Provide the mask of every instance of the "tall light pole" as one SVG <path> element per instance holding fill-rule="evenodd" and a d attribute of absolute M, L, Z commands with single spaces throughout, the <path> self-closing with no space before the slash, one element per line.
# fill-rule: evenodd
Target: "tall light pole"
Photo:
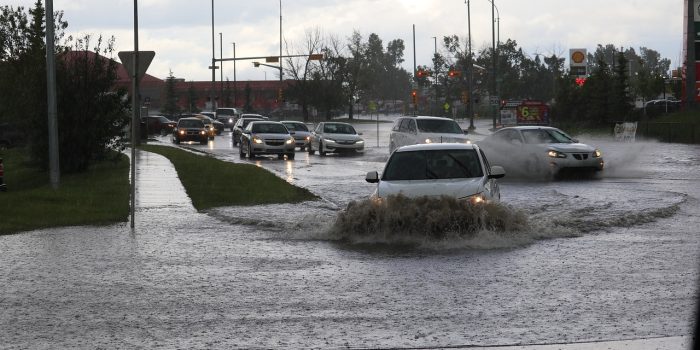
<path fill-rule="evenodd" d="M 140 98 L 138 73 L 139 71 L 139 56 L 138 33 L 138 11 L 137 0 L 134 0 L 134 51 L 132 85 L 132 106 L 131 149 L 131 208 L 130 212 L 131 220 L 130 225 L 132 229 L 135 227 L 135 193 L 136 173 L 135 169 L 136 165 L 136 154 L 135 147 L 139 144 L 140 138 L 139 128 Z"/>
<path fill-rule="evenodd" d="M 223 77 L 223 61 L 220 61 L 220 99 L 223 99 L 223 92 L 224 88 Z M 222 34 L 220 31 L 219 35 L 220 39 L 220 59 L 223 59 L 223 47 Z"/>
<path fill-rule="evenodd" d="M 493 124 L 492 126 L 494 130 L 496 129 L 497 107 L 498 96 L 497 93 L 497 81 L 496 77 L 497 73 L 497 53 L 495 39 L 495 5 L 493 0 L 489 0 L 492 5 L 492 47 L 492 92 L 495 96 L 490 96 L 490 101 L 489 101 L 492 105 L 492 110 L 493 114 L 492 119 Z M 492 98 L 496 97 L 496 99 Z"/>
<path fill-rule="evenodd" d="M 434 79 L 435 101 L 435 105 L 434 107 L 437 111 L 438 107 L 438 86 L 437 67 L 436 63 L 437 47 L 437 37 L 432 37 L 434 40 L 434 55 L 433 59 L 434 67 L 434 74 L 433 72 Z M 433 115 L 437 115 L 438 114 L 435 110 L 434 112 L 431 106 L 431 111 Z"/>
<path fill-rule="evenodd" d="M 49 160 L 50 182 L 53 189 L 58 189 L 60 177 L 58 131 L 57 114 L 56 89 L 55 54 L 54 49 L 54 23 L 53 0 L 47 0 L 45 13 L 46 19 L 46 52 L 47 86 L 48 124 L 49 148 Z"/>
<path fill-rule="evenodd" d="M 283 85 L 283 77 L 282 44 L 283 37 L 282 34 L 282 4 L 281 0 L 279 0 L 280 16 L 280 23 L 279 27 L 280 35 L 279 33 L 280 39 L 279 37 L 280 42 L 279 47 L 279 67 L 280 75 L 279 79 L 280 84 L 279 85 L 278 96 L 280 107 L 282 102 L 281 100 Z"/>
<path fill-rule="evenodd" d="M 470 123 L 469 130 L 475 130 L 474 121 L 473 96 L 472 97 L 473 85 L 473 79 L 472 52 L 471 37 L 470 14 L 470 0 L 464 0 L 467 5 L 467 13 L 468 35 L 468 94 L 468 106 L 467 106 Z"/>
<path fill-rule="evenodd" d="M 211 32 L 212 55 L 211 68 L 212 72 L 212 76 L 210 94 L 210 98 L 211 106 L 212 110 L 215 110 L 214 98 L 215 82 L 215 71 L 216 67 L 215 50 L 215 43 L 214 20 L 214 0 L 211 0 L 211 7 L 212 11 L 211 16 L 211 25 L 212 23 Z"/>
<path fill-rule="evenodd" d="M 234 91 L 233 104 L 235 108 L 237 105 L 237 86 L 236 57 L 236 43 L 234 42 L 232 43 L 233 49 L 233 54 L 234 62 L 233 60 L 234 67 L 234 71 L 233 75 L 234 79 Z"/>

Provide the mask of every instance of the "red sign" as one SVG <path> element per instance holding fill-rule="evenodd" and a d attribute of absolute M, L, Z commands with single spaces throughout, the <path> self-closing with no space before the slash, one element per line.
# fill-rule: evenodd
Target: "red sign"
<path fill-rule="evenodd" d="M 523 101 L 516 109 L 516 116 L 518 125 L 534 124 L 549 124 L 548 113 L 548 106 L 542 102 L 538 101 Z"/>

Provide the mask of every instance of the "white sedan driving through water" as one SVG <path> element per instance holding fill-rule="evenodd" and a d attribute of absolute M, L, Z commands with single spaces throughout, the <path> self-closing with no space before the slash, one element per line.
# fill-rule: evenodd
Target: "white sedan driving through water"
<path fill-rule="evenodd" d="M 415 197 L 426 196 L 435 197 L 446 196 L 478 203 L 488 201 L 500 201 L 500 191 L 496 179 L 501 178 L 506 175 L 504 169 L 499 166 L 490 166 L 485 154 L 474 144 L 445 143 L 441 144 L 427 144 L 411 145 L 398 148 L 391 155 L 380 178 L 377 171 L 368 172 L 365 181 L 378 184 L 373 197 L 378 199 L 400 194 L 407 197 Z"/>

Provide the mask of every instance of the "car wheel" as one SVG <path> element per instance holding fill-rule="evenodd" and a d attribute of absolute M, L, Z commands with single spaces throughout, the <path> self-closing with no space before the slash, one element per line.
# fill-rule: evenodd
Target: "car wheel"
<path fill-rule="evenodd" d="M 252 145 L 249 141 L 248 143 L 248 151 L 247 149 L 248 158 L 251 159 L 255 158 L 255 156 L 252 149 Z"/>
<path fill-rule="evenodd" d="M 287 159 L 290 160 L 294 160 L 295 156 L 295 153 L 290 153 L 288 154 L 287 155 Z"/>
<path fill-rule="evenodd" d="M 239 147 L 239 155 L 241 159 L 245 158 L 246 155 L 243 149 L 243 147 Z"/>
<path fill-rule="evenodd" d="M 323 146 L 322 142 L 319 142 L 319 155 L 321 156 L 325 156 L 326 154 L 327 153 L 323 150 Z"/>
<path fill-rule="evenodd" d="M 160 134 L 162 136 L 166 136 L 167 134 L 166 130 L 165 129 L 161 129 Z"/>
<path fill-rule="evenodd" d="M 310 142 L 307 148 L 307 151 L 309 155 L 313 155 L 315 152 L 312 147 L 311 143 Z"/>
<path fill-rule="evenodd" d="M 208 139 L 202 139 L 201 141 L 200 139 L 200 144 L 202 145 L 206 145 L 208 141 Z"/>
<path fill-rule="evenodd" d="M 232 136 L 233 144 L 234 146 L 238 146 L 239 145 L 239 141 L 238 143 L 235 136 L 236 135 Z"/>
<path fill-rule="evenodd" d="M 284 154 L 278 154 L 277 157 L 279 159 L 284 159 Z"/>

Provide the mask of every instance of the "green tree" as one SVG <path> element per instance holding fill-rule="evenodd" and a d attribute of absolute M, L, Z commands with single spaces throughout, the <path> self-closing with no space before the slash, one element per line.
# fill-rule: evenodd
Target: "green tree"
<path fill-rule="evenodd" d="M 89 35 L 76 40 L 69 46 L 56 45 L 57 56 L 56 69 L 60 171 L 64 173 L 83 171 L 94 161 L 124 148 L 124 128 L 128 121 L 126 91 L 113 89 L 116 78 L 116 62 L 104 57 L 113 55 L 113 38 L 104 43 L 101 37 L 93 44 Z M 31 158 L 44 168 L 48 168 L 48 149 L 45 52 L 44 9 L 41 1 L 37 1 L 27 15 L 22 7 L 15 9 L 8 6 L 0 7 L 0 76 L 0 114 L 27 130 L 28 146 Z M 54 14 L 56 33 L 54 40 L 59 43 L 68 24 L 63 21 L 61 11 Z"/>
<path fill-rule="evenodd" d="M 191 81 L 189 84 L 187 98 L 188 96 L 188 112 L 193 113 L 197 113 L 200 111 L 197 105 L 198 97 L 197 91 L 194 87 L 193 83 Z"/>
<path fill-rule="evenodd" d="M 169 71 L 169 75 L 166 79 L 165 90 L 165 102 L 160 112 L 167 116 L 174 116 L 180 114 L 180 109 L 177 103 L 178 97 L 175 90 L 176 80 L 174 76 L 172 71 Z"/>

